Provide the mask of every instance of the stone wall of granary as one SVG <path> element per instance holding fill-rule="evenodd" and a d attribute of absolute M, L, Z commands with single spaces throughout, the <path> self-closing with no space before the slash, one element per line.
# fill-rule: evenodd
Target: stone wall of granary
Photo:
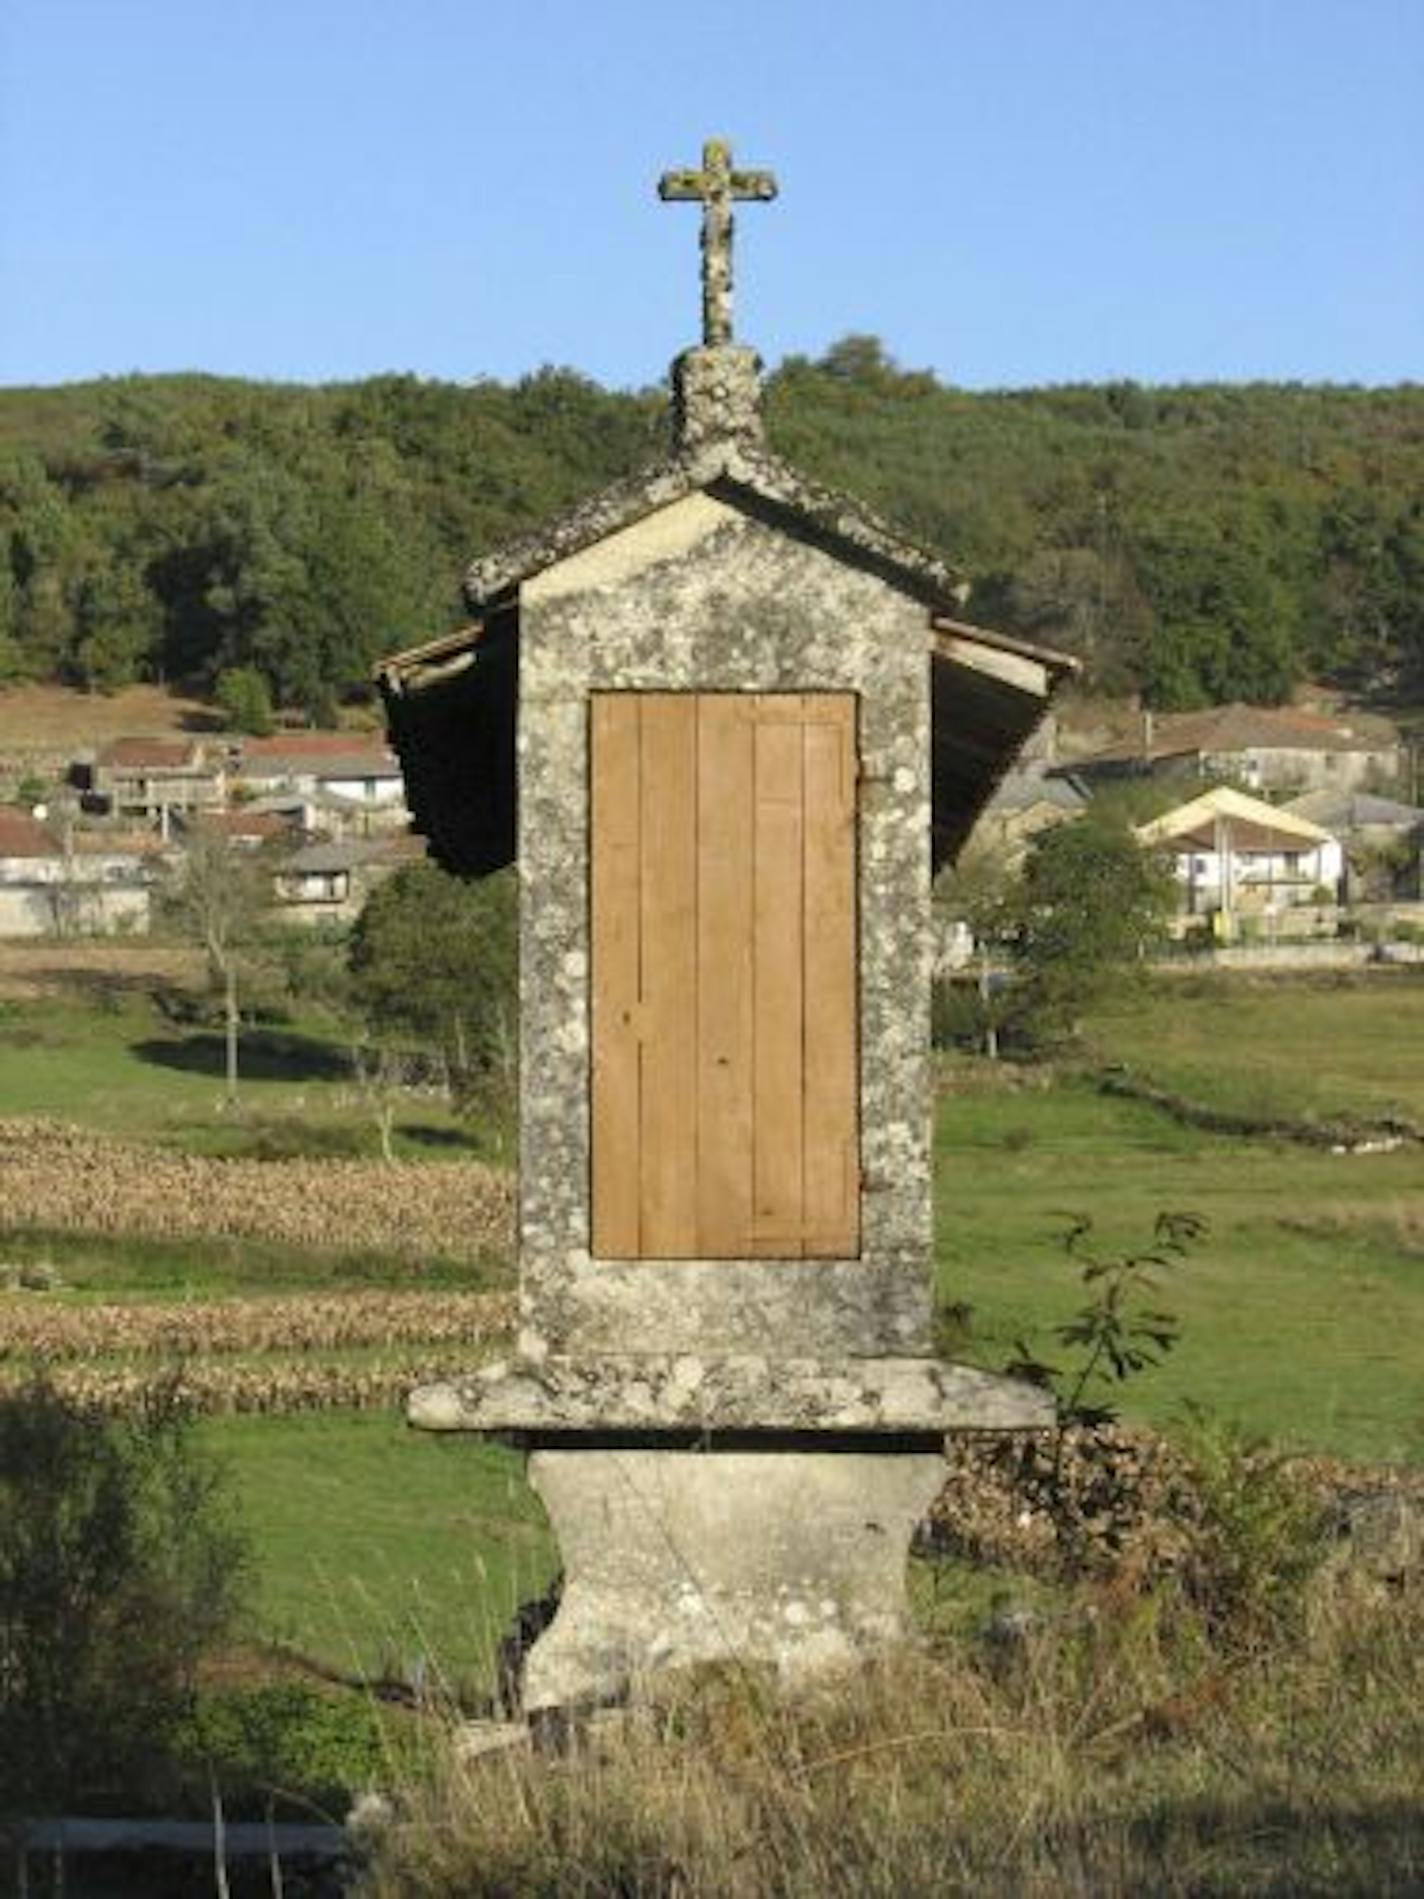
<path fill-rule="evenodd" d="M 521 1349 L 528 1355 L 623 1352 L 912 1353 L 928 1350 L 931 1178 L 928 1031 L 930 764 L 926 607 L 828 551 L 700 491 L 548 569 L 521 589 L 521 675 L 518 748 L 522 963 Z M 590 1258 L 588 700 L 592 690 L 855 691 L 863 784 L 859 821 L 862 1252 L 856 1259 L 609 1261 Z"/>

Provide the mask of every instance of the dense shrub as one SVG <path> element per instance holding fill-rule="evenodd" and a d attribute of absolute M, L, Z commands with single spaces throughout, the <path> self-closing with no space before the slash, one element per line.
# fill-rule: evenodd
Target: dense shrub
<path fill-rule="evenodd" d="M 157 1768 L 191 1700 L 199 1658 L 231 1627 L 245 1570 L 244 1545 L 226 1506 L 217 1468 L 199 1452 L 175 1389 L 151 1387 L 144 1407 L 123 1420 L 110 1419 L 37 1381 L 0 1401 L 0 1800 L 14 1810 L 53 1809 L 135 1793 Z"/>

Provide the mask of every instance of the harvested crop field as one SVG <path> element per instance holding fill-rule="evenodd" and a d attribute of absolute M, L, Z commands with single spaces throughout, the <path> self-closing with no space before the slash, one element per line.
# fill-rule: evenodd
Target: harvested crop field
<path fill-rule="evenodd" d="M 57 1121 L 17 1117 L 0 1121 L 0 1237 L 7 1227 L 175 1238 L 229 1238 L 266 1240 L 319 1252 L 334 1249 L 385 1252 L 400 1260 L 434 1256 L 470 1260 L 507 1248 L 512 1238 L 513 1190 L 510 1176 L 473 1161 L 391 1165 L 353 1160 L 249 1160 L 204 1158 L 117 1140 Z"/>
<path fill-rule="evenodd" d="M 515 1299 L 507 1293 L 356 1291 L 341 1294 L 133 1304 L 66 1305 L 24 1293 L 0 1297 L 0 1362 L 18 1358 L 49 1363 L 106 1355 L 141 1356 L 235 1355 L 269 1352 L 325 1352 L 413 1344 L 449 1345 L 481 1343 L 512 1329 Z"/>
<path fill-rule="evenodd" d="M 187 1408 L 201 1415 L 258 1414 L 285 1416 L 308 1412 L 367 1410 L 399 1411 L 410 1391 L 420 1384 L 466 1373 L 490 1352 L 468 1344 L 458 1352 L 410 1351 L 369 1362 L 270 1359 L 247 1362 L 179 1361 L 176 1390 Z M 142 1411 L 164 1383 L 152 1364 L 118 1364 L 96 1361 L 64 1364 L 46 1372 L 49 1387 L 72 1402 L 114 1413 Z M 25 1388 L 32 1375 L 25 1367 L 0 1365 L 0 1396 Z"/>

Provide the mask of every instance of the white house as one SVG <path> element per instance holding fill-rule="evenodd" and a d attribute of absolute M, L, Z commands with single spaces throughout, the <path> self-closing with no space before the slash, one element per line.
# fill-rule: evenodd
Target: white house
<path fill-rule="evenodd" d="M 1343 846 L 1328 830 L 1308 819 L 1228 787 L 1217 787 L 1135 829 L 1139 843 L 1171 851 L 1186 915 L 1270 919 L 1291 908 L 1338 901 L 1344 867 Z"/>
<path fill-rule="evenodd" d="M 1349 902 L 1418 901 L 1424 894 L 1424 808 L 1365 792 L 1315 791 L 1291 801 L 1284 809 L 1328 828 L 1341 841 L 1346 857 L 1346 892 Z"/>
<path fill-rule="evenodd" d="M 39 817 L 19 807 L 0 807 L 0 937 L 28 937 L 61 934 L 98 934 L 127 929 L 140 930 L 148 928 L 151 893 L 162 851 L 160 840 L 153 834 L 128 834 L 83 830 L 69 825 L 50 827 Z"/>
<path fill-rule="evenodd" d="M 243 739 L 237 777 L 250 792 L 264 799 L 278 793 L 295 793 L 320 800 L 325 806 L 344 810 L 354 816 L 364 813 L 383 825 L 403 823 L 407 817 L 402 770 L 393 752 L 381 738 L 357 734 L 304 732 Z"/>

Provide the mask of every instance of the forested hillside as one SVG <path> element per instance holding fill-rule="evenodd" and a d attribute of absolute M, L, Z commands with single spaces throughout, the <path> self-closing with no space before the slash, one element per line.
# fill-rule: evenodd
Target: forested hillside
<path fill-rule="evenodd" d="M 767 409 L 772 444 L 811 473 L 859 495 L 957 567 L 971 585 L 966 615 L 1080 652 L 1103 690 L 1141 689 L 1162 708 L 1237 698 L 1276 701 L 1307 675 L 1391 699 L 1424 692 L 1424 388 L 1075 386 L 974 395 L 898 368 L 874 339 L 852 337 L 818 361 L 790 358 L 769 380 Z M 440 385 L 398 375 L 314 388 L 181 376 L 120 379 L 51 390 L 0 390 L 0 680 L 57 679 L 105 691 L 142 678 L 209 687 L 225 669 L 255 668 L 280 702 L 322 721 L 363 684 L 378 655 L 436 634 L 459 620 L 458 578 L 468 558 L 660 452 L 666 431 L 660 394 L 611 394 L 572 372 L 544 370 L 515 384 Z"/>

